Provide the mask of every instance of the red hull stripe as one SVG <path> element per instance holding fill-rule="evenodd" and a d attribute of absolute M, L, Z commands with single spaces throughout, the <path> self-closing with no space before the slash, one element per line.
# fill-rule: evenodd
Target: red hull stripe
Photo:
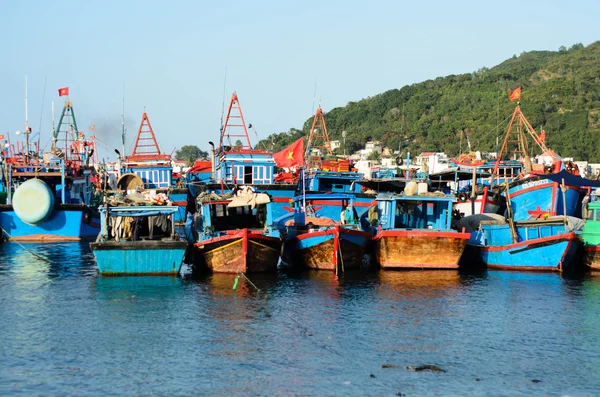
<path fill-rule="evenodd" d="M 508 245 L 488 247 L 478 247 L 483 251 L 499 251 L 536 244 L 547 242 L 559 241 L 564 240 L 574 240 L 576 237 L 575 233 L 572 232 L 560 235 L 541 238 L 524 241 Z"/>
<path fill-rule="evenodd" d="M 346 234 L 351 235 L 360 235 L 368 237 L 372 235 L 368 232 L 366 232 L 341 228 L 339 226 L 330 229 L 318 231 L 310 233 L 306 233 L 299 235 L 296 237 L 299 241 L 307 238 L 321 236 L 332 235 L 336 235 L 336 229 L 339 229 L 339 234 L 342 235 Z"/>
<path fill-rule="evenodd" d="M 195 247 L 197 247 L 213 243 L 220 242 L 224 242 L 241 238 L 243 238 L 245 233 L 246 229 L 242 229 L 240 230 L 232 231 L 228 231 L 226 235 L 220 236 L 206 240 L 201 241 L 194 244 Z M 275 241 L 273 242 L 279 241 L 279 238 L 264 235 L 259 233 L 255 233 L 255 232 L 251 230 L 247 232 L 247 238 L 250 240 L 260 240 Z"/>
<path fill-rule="evenodd" d="M 374 238 L 374 240 L 378 240 L 384 237 L 390 237 L 394 236 L 403 237 L 432 238 L 452 238 L 468 240 L 471 236 L 470 233 L 452 232 L 429 231 L 417 230 L 385 230 L 379 232 Z"/>

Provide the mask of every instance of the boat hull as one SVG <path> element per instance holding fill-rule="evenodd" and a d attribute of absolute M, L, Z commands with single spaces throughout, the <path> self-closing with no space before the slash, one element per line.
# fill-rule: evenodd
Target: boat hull
<path fill-rule="evenodd" d="M 252 273 L 276 271 L 279 258 L 281 243 L 279 238 L 267 236 L 259 232 L 252 232 L 245 228 L 225 235 L 196 243 L 196 249 L 200 257 L 193 266 L 200 266 L 214 273 Z"/>
<path fill-rule="evenodd" d="M 371 234 L 366 232 L 348 229 L 338 226 L 330 229 L 304 233 L 296 236 L 289 243 L 292 251 L 286 255 L 291 259 L 295 267 L 334 271 L 339 269 L 346 270 L 359 268 L 362 264 L 363 257 L 367 246 L 372 238 Z"/>
<path fill-rule="evenodd" d="M 596 245 L 584 245 L 584 254 L 583 259 L 584 265 L 588 267 L 591 271 L 600 271 L 600 246 Z"/>
<path fill-rule="evenodd" d="M 387 230 L 378 232 L 374 239 L 376 260 L 383 269 L 458 269 L 460 259 L 470 237 L 469 233 L 433 231 L 400 230 Z"/>
<path fill-rule="evenodd" d="M 119 242 L 115 241 L 95 242 L 90 244 L 98 266 L 99 274 L 107 276 L 130 275 L 175 275 L 179 273 L 188 243 L 184 241 L 164 240 L 148 240 L 146 241 L 133 241 Z"/>
<path fill-rule="evenodd" d="M 1 233 L 4 239 L 16 241 L 57 242 L 70 241 L 78 241 L 84 239 L 95 239 L 100 230 L 99 220 L 91 216 L 91 211 L 86 207 L 79 205 L 65 205 L 63 204 L 54 209 L 51 215 L 39 225 L 31 225 L 22 221 L 13 210 L 12 205 L 0 205 L 0 221 Z"/>
<path fill-rule="evenodd" d="M 562 192 L 560 184 L 547 179 L 542 179 L 516 184 L 510 188 L 510 198 L 514 221 L 520 221 L 535 218 L 540 218 L 546 215 L 551 216 L 567 215 L 568 216 L 579 216 L 580 209 L 579 205 L 580 201 L 580 188 L 572 186 L 565 186 L 565 193 Z"/>
<path fill-rule="evenodd" d="M 505 245 L 487 247 L 469 244 L 465 251 L 465 261 L 478 263 L 492 269 L 538 271 L 558 271 L 569 270 L 579 246 L 577 237 L 575 233 L 571 232 L 553 236 L 538 238 Z"/>

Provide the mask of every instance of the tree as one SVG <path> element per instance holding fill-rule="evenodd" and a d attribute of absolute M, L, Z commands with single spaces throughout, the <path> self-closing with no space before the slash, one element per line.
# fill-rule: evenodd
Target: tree
<path fill-rule="evenodd" d="M 367 155 L 367 160 L 378 161 L 381 157 L 381 153 L 377 151 L 372 151 L 374 152 L 369 153 L 368 157 Z"/>
<path fill-rule="evenodd" d="M 194 145 L 185 145 L 175 152 L 175 158 L 178 160 L 186 160 L 188 166 L 192 166 L 196 159 L 207 159 L 209 154 L 205 151 L 202 150 L 198 147 Z"/>

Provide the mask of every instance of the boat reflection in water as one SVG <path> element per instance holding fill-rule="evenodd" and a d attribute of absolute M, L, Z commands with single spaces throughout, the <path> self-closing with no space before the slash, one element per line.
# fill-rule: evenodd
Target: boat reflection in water
<path fill-rule="evenodd" d="M 0 273 L 8 273 L 14 277 L 27 279 L 31 281 L 35 279 L 60 278 L 92 275 L 96 273 L 92 255 L 87 242 L 44 243 L 20 243 L 7 241 L 0 245 Z"/>
<path fill-rule="evenodd" d="M 92 279 L 92 289 L 95 289 L 98 299 L 107 300 L 135 300 L 139 301 L 145 299 L 160 300 L 158 299 L 173 300 L 179 297 L 183 292 L 181 279 L 175 276 L 165 276 L 161 277 L 147 276 L 136 276 L 104 277 L 99 276 Z"/>

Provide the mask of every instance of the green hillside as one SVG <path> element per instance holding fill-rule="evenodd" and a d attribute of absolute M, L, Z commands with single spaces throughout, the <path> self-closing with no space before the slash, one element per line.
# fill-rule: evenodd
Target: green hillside
<path fill-rule="evenodd" d="M 472 73 L 442 77 L 388 91 L 329 111 L 325 116 L 331 140 L 341 139 L 341 131 L 347 131 L 346 146 L 348 153 L 362 148 L 368 139 L 380 140 L 387 146 L 394 149 L 402 147 L 403 152 L 442 151 L 455 156 L 459 151 L 462 133 L 467 130 L 474 150 L 495 150 L 497 136 L 502 139 L 516 102 L 509 102 L 508 93 L 515 88 L 522 85 L 521 108 L 536 130 L 545 129 L 547 137 L 546 144 L 559 154 L 600 163 L 600 115 L 600 41 L 585 47 L 579 43 L 568 49 L 562 47 L 557 51 L 534 51 L 515 56 L 490 69 L 484 68 Z M 271 142 L 275 143 L 275 150 L 282 148 L 302 136 L 306 136 L 312 123 L 312 116 L 302 128 L 272 135 L 259 143 L 259 147 L 270 147 Z M 466 151 L 466 143 L 463 138 L 462 145 Z"/>

